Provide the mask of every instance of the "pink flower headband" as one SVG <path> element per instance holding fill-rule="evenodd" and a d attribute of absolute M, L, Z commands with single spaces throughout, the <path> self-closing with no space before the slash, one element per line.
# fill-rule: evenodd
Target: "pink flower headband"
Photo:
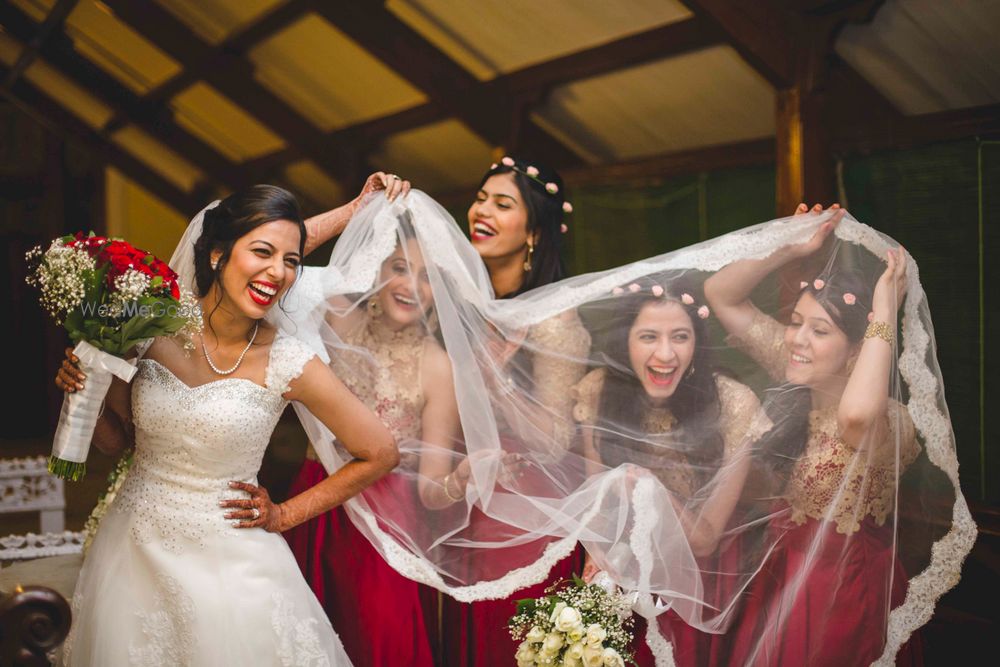
<path fill-rule="evenodd" d="M 855 305 L 857 301 L 857 298 L 855 294 L 849 292 L 845 292 L 842 297 L 843 301 L 846 305 Z M 824 280 L 817 278 L 812 283 L 813 288 L 818 291 L 823 289 L 826 284 Z M 810 284 L 805 281 L 800 281 L 800 290 L 807 288 Z"/>
<path fill-rule="evenodd" d="M 685 305 L 693 305 L 695 302 L 694 298 L 688 293 L 682 293 L 679 298 L 675 298 L 668 294 L 661 285 L 655 284 L 648 289 L 657 298 L 666 296 L 667 299 L 680 302 Z M 612 296 L 620 296 L 627 293 L 638 293 L 643 289 L 638 283 L 631 283 L 626 288 L 616 287 L 612 289 Z M 707 305 L 702 305 L 697 308 L 697 314 L 700 319 L 707 319 L 710 315 L 710 310 Z"/>
<path fill-rule="evenodd" d="M 551 182 L 546 182 L 539 178 L 539 171 L 537 167 L 529 165 L 524 169 L 518 167 L 516 161 L 512 158 L 508 156 L 504 156 L 499 163 L 493 163 L 490 167 L 490 171 L 497 169 L 501 164 L 506 167 L 510 168 L 517 172 L 522 174 L 543 186 L 546 192 L 552 195 L 558 194 L 559 190 L 558 184 Z M 569 214 L 573 212 L 573 207 L 570 202 L 564 200 L 562 204 L 562 209 L 564 213 Z M 561 233 L 565 233 L 569 230 L 565 223 L 560 226 Z"/>

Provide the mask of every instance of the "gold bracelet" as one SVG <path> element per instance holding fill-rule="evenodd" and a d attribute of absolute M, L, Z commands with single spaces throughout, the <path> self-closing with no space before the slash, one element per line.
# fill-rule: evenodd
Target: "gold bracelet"
<path fill-rule="evenodd" d="M 872 321 L 868 326 L 865 332 L 864 337 L 865 339 L 877 337 L 887 342 L 891 347 L 894 343 L 894 337 L 893 332 L 889 325 L 885 322 L 879 321 Z"/>
<path fill-rule="evenodd" d="M 446 496 L 450 501 L 454 503 L 459 501 L 464 500 L 464 496 L 455 497 L 450 494 L 448 486 L 453 473 L 450 473 L 443 478 L 442 485 Z"/>

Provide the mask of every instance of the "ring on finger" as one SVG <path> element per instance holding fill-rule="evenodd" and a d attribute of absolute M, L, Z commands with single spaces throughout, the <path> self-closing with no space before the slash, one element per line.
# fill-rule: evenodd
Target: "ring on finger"
<path fill-rule="evenodd" d="M 258 508 L 254 507 L 251 508 L 252 516 L 252 520 L 255 520 L 259 518 L 261 513 L 260 512 Z"/>

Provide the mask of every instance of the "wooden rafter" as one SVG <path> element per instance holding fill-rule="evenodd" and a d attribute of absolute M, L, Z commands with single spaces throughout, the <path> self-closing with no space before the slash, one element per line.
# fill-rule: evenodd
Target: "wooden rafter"
<path fill-rule="evenodd" d="M 107 136 L 101 135 L 66 110 L 48 95 L 25 80 L 21 78 L 9 88 L 2 91 L 3 96 L 13 104 L 57 134 L 83 143 L 96 155 L 108 164 L 117 168 L 140 185 L 179 211 L 185 213 L 196 210 L 200 204 L 196 197 L 185 192 L 124 150 L 115 145 Z M 11 70 L 0 64 L 0 74 L 6 76 Z"/>
<path fill-rule="evenodd" d="M 88 91 L 109 107 L 122 111 L 129 120 L 144 131 L 204 170 L 211 180 L 231 188 L 238 188 L 248 180 L 238 167 L 215 149 L 177 125 L 169 109 L 154 105 L 146 105 L 140 98 L 118 81 L 75 51 L 72 41 L 64 32 L 53 33 L 40 47 L 39 55 L 62 75 Z M 35 33 L 36 25 L 29 17 L 9 3 L 0 3 L 0 21 L 12 36 L 22 42 L 27 43 Z"/>
<path fill-rule="evenodd" d="M 66 18 L 77 4 L 79 0 L 60 0 L 57 4 L 51 9 L 33 37 L 28 43 L 4 79 L 4 86 L 9 88 L 36 59 L 44 42 L 48 39 L 53 32 L 59 32 Z"/>
<path fill-rule="evenodd" d="M 286 142 L 314 161 L 323 169 L 349 187 L 356 185 L 365 175 L 360 157 L 349 154 L 353 147 L 349 145 L 338 145 L 312 124 L 310 120 L 272 91 L 254 79 L 252 64 L 240 55 L 217 49 L 192 33 L 189 28 L 172 14 L 155 3 L 136 3 L 129 0 L 105 0 L 118 18 L 142 34 L 159 48 L 180 62 L 186 70 L 191 69 L 202 73 L 206 82 L 243 108 Z M 289 20 L 289 16 L 284 14 L 282 20 Z M 255 179 L 262 174 L 254 174 Z"/>
<path fill-rule="evenodd" d="M 714 46 L 723 42 L 723 36 L 705 21 L 695 18 L 659 27 L 506 74 L 488 82 L 475 84 L 471 95 L 487 100 L 518 95 L 540 100 L 554 87 L 587 77 L 597 76 L 655 60 Z M 329 137 L 336 143 L 354 142 L 366 148 L 387 136 L 443 120 L 449 116 L 451 109 L 433 100 L 427 103 L 335 131 Z M 302 156 L 295 149 L 285 149 L 262 157 L 252 163 L 254 170 L 272 168 Z M 527 132 L 535 125 L 529 124 Z M 522 143 L 528 143 L 522 136 Z"/>
<path fill-rule="evenodd" d="M 379 3 L 359 2 L 315 2 L 314 11 L 332 23 L 372 54 L 422 91 L 449 114 L 456 117 L 491 144 L 505 146 L 511 143 L 510 126 L 516 108 L 512 99 L 484 99 L 477 79 L 395 15 Z M 533 138 L 532 150 L 539 159 L 558 167 L 580 164 L 581 159 L 574 151 L 549 134 L 539 131 Z"/>

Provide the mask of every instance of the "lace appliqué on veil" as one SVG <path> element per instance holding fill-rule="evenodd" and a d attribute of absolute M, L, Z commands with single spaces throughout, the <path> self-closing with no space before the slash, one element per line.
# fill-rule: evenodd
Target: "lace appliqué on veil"
<path fill-rule="evenodd" d="M 159 664 L 181 665 L 190 663 L 196 644 L 196 638 L 191 626 L 194 621 L 195 608 L 193 602 L 176 580 L 169 576 L 161 573 L 156 576 L 156 592 L 154 596 L 154 607 L 148 610 L 135 612 L 141 622 L 146 644 L 139 646 L 133 643 L 129 647 L 130 664 L 140 666 Z"/>
<path fill-rule="evenodd" d="M 330 661 L 323 649 L 316 628 L 321 619 L 315 618 L 299 619 L 294 614 L 294 604 L 282 593 L 276 590 L 272 595 L 273 609 L 271 615 L 272 626 L 277 638 L 278 657 L 283 667 L 329 667 Z"/>

